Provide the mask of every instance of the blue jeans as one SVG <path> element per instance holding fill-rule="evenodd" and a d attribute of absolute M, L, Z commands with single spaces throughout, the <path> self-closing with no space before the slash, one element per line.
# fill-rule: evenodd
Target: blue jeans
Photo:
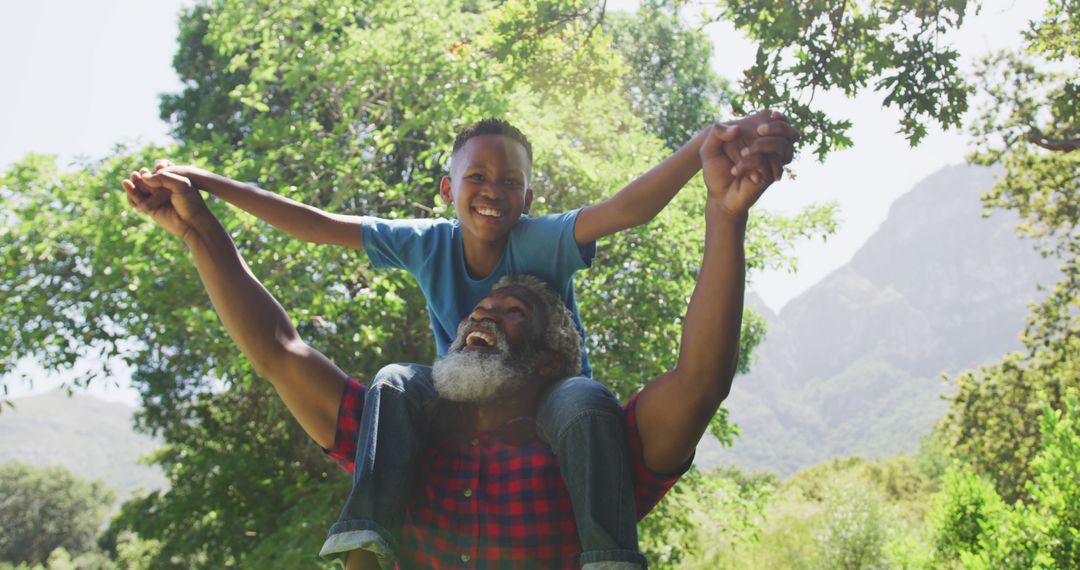
<path fill-rule="evenodd" d="M 630 471 L 629 448 L 624 428 L 623 413 L 614 395 L 605 387 L 588 377 L 571 377 L 552 387 L 541 401 L 536 414 L 536 433 L 558 457 L 563 478 L 570 495 L 582 547 L 581 564 L 589 570 L 644 569 L 647 561 L 638 549 L 633 485 Z M 374 552 L 384 570 L 392 569 L 400 543 L 405 511 L 415 480 L 417 463 L 427 438 L 428 414 L 437 400 L 429 367 L 415 364 L 397 364 L 384 367 L 373 379 L 366 393 L 353 479 L 353 488 L 337 521 L 331 528 L 319 555 L 330 556 L 362 548 Z"/>

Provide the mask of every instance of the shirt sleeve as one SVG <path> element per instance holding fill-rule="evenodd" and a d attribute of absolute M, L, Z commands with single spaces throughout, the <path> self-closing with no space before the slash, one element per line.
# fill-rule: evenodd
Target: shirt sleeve
<path fill-rule="evenodd" d="M 596 252 L 596 241 L 578 245 L 574 237 L 574 230 L 581 208 L 561 213 L 542 216 L 528 219 L 527 223 L 519 223 L 522 233 L 521 239 L 516 241 L 525 259 L 542 260 L 555 267 L 544 267 L 558 275 L 563 274 L 567 279 L 574 272 L 591 266 Z"/>
<path fill-rule="evenodd" d="M 324 450 L 328 456 L 336 462 L 346 471 L 351 473 L 354 469 L 354 463 L 362 413 L 363 412 L 366 387 L 353 379 L 348 379 L 340 403 L 334 443 L 330 449 Z"/>
<path fill-rule="evenodd" d="M 688 471 L 693 462 L 693 456 L 686 463 L 674 473 L 668 474 L 655 473 L 646 466 L 644 457 L 641 437 L 636 421 L 636 410 L 637 394 L 624 405 L 624 418 L 627 436 L 629 440 L 632 467 L 631 472 L 634 484 L 635 501 L 638 520 L 644 518 L 659 502 L 674 485 L 682 475 Z"/>
<path fill-rule="evenodd" d="M 375 269 L 405 269 L 414 274 L 423 266 L 428 256 L 436 250 L 436 241 L 440 238 L 437 229 L 438 220 L 424 219 L 408 219 L 394 220 L 365 216 L 361 220 L 362 244 L 372 264 Z"/>

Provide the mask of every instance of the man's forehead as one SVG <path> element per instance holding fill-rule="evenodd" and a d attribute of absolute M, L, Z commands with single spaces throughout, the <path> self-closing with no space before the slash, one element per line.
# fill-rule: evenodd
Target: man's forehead
<path fill-rule="evenodd" d="M 488 294 L 486 298 L 499 299 L 508 297 L 513 298 L 527 305 L 532 309 L 539 305 L 539 298 L 535 293 L 527 288 L 517 285 L 506 285 L 493 290 Z"/>

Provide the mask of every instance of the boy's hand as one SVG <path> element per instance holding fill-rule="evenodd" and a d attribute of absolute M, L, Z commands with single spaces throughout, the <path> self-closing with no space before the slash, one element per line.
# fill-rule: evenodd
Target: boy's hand
<path fill-rule="evenodd" d="M 736 216 L 744 216 L 765 190 L 774 180 L 773 171 L 763 153 L 749 154 L 740 160 L 737 166 L 723 147 L 736 139 L 738 129 L 730 126 L 715 125 L 710 127 L 699 151 L 704 179 L 708 192 L 709 199 L 718 201 L 727 212 Z"/>
<path fill-rule="evenodd" d="M 130 179 L 123 180 L 122 184 L 127 194 L 128 203 L 137 210 L 148 214 L 155 223 L 174 235 L 183 238 L 193 229 L 195 222 L 200 216 L 209 215 L 209 210 L 199 193 L 194 189 L 187 178 L 166 170 L 153 173 L 144 168 L 139 172 L 132 172 Z"/>

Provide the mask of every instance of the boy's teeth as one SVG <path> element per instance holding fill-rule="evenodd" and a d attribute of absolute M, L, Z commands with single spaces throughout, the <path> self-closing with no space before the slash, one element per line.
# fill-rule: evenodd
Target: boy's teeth
<path fill-rule="evenodd" d="M 501 216 L 501 212 L 496 209 L 481 207 L 479 207 L 475 210 L 482 215 L 496 217 Z"/>

